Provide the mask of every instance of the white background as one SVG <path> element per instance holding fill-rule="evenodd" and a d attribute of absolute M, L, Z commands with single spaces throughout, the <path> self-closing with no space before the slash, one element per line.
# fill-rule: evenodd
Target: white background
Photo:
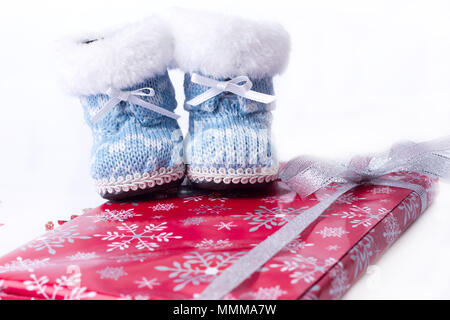
<path fill-rule="evenodd" d="M 63 95 L 53 76 L 50 50 L 52 42 L 65 34 L 135 20 L 173 5 L 233 12 L 246 16 L 268 18 L 282 22 L 293 38 L 290 65 L 285 74 L 275 80 L 278 101 L 274 125 L 279 157 L 285 160 L 301 153 L 335 158 L 360 153 L 380 151 L 403 139 L 422 140 L 450 135 L 450 1 L 341 1 L 241 1 L 111 1 L 41 1 L 3 1 L 0 10 L 0 209 L 0 223 L 7 223 L 0 230 L 0 255 L 42 233 L 45 222 L 78 213 L 84 208 L 97 206 L 103 202 L 91 185 L 88 166 L 91 141 L 90 130 L 84 123 L 81 109 L 77 100 Z M 418 298 L 450 298 L 450 187 L 442 183 L 440 196 L 433 205 L 346 295 L 347 299 Z M 181 72 L 171 72 L 180 104 L 183 99 Z M 180 122 L 185 133 L 187 126 L 187 113 L 180 108 L 176 111 L 184 117 Z"/>

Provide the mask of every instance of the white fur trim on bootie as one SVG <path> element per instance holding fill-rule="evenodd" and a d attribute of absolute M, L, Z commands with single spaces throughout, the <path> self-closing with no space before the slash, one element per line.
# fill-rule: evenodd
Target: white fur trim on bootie
<path fill-rule="evenodd" d="M 177 66 L 185 72 L 198 72 L 208 75 L 221 78 L 239 75 L 244 75 L 255 78 L 271 77 L 282 72 L 287 64 L 290 51 L 290 38 L 288 33 L 280 24 L 271 22 L 250 20 L 235 16 L 216 13 L 203 12 L 177 8 L 169 11 L 164 15 L 172 29 L 175 41 L 174 61 Z"/>
<path fill-rule="evenodd" d="M 121 89 L 133 86 L 142 82 L 146 79 L 165 72 L 173 57 L 173 39 L 169 28 L 163 20 L 156 16 L 152 16 L 142 21 L 130 24 L 117 28 L 100 32 L 93 32 L 71 37 L 56 42 L 56 60 L 61 83 L 68 92 L 75 95 L 90 95 L 103 93 L 111 87 Z"/>

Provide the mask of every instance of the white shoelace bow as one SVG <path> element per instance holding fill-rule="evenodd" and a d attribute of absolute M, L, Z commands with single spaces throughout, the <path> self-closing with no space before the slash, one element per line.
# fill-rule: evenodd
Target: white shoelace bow
<path fill-rule="evenodd" d="M 173 119 L 178 119 L 180 116 L 163 108 L 146 101 L 139 97 L 151 97 L 155 96 L 155 89 L 148 87 L 143 88 L 131 91 L 123 91 L 118 89 L 112 88 L 108 89 L 106 93 L 110 98 L 110 99 L 94 116 L 91 120 L 94 124 L 97 122 L 109 112 L 119 103 L 122 101 L 128 102 L 132 104 L 138 105 L 145 108 Z"/>
<path fill-rule="evenodd" d="M 188 105 L 196 106 L 224 92 L 229 92 L 248 99 L 267 104 L 276 101 L 274 96 L 258 92 L 251 90 L 253 84 L 247 76 L 239 76 L 227 81 L 220 81 L 202 76 L 194 73 L 191 78 L 191 82 L 209 87 L 210 89 L 187 102 Z"/>

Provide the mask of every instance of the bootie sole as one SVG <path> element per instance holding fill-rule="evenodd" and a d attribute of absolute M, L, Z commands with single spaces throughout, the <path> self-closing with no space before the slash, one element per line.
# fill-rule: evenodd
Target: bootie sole
<path fill-rule="evenodd" d="M 191 183 L 197 187 L 203 189 L 216 190 L 216 191 L 240 189 L 261 188 L 265 188 L 278 178 L 278 168 L 241 168 L 237 169 L 227 168 L 222 168 L 218 169 L 213 167 L 208 168 L 202 167 L 204 168 L 188 166 L 187 171 L 187 176 Z"/>
<path fill-rule="evenodd" d="M 151 172 L 147 172 L 142 174 L 138 173 L 124 177 L 113 178 L 109 179 L 104 179 L 96 181 L 97 192 L 104 198 L 110 200 L 122 200 L 128 198 L 135 197 L 168 189 L 177 186 L 182 182 L 185 175 L 185 165 L 179 165 L 177 166 L 164 168 Z"/>
<path fill-rule="evenodd" d="M 112 201 L 134 200 L 138 201 L 139 200 L 148 199 L 150 196 L 158 194 L 161 192 L 167 192 L 170 190 L 174 191 L 172 193 L 176 194 L 178 186 L 182 183 L 183 179 L 179 179 L 179 180 L 159 186 L 154 186 L 156 187 L 141 190 L 141 189 L 134 191 L 129 191 L 125 193 L 113 194 L 106 194 L 102 196 L 105 199 Z"/>

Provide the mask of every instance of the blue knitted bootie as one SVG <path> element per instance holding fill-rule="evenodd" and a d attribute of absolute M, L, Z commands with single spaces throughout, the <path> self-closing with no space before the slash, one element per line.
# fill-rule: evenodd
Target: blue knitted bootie
<path fill-rule="evenodd" d="M 175 40 L 175 62 L 180 69 L 186 73 L 184 85 L 186 100 L 184 108 L 190 113 L 188 135 L 185 139 L 185 161 L 187 165 L 187 176 L 193 183 L 206 188 L 218 189 L 265 185 L 277 178 L 278 166 L 271 139 L 272 110 L 275 106 L 272 77 L 282 71 L 288 59 L 290 45 L 288 33 L 278 24 L 253 21 L 226 15 L 176 10 L 170 18 Z"/>
<path fill-rule="evenodd" d="M 228 92 L 223 92 L 195 106 L 189 103 L 206 93 L 212 88 L 191 81 L 209 79 L 194 73 L 185 75 L 185 94 L 186 98 L 185 109 L 190 112 L 189 125 L 189 133 L 185 143 L 186 157 L 188 165 L 188 178 L 195 183 L 238 184 L 246 184 L 267 183 L 277 179 L 278 165 L 272 150 L 271 133 L 270 129 L 272 120 L 271 108 L 272 104 L 259 103 Z M 270 77 L 261 79 L 247 80 L 253 82 L 252 91 L 269 94 L 273 94 L 273 86 Z M 229 79 L 216 79 L 219 84 L 229 83 Z"/>
<path fill-rule="evenodd" d="M 116 200 L 160 190 L 181 182 L 185 171 L 183 160 L 182 134 L 173 111 L 176 106 L 175 93 L 166 69 L 173 57 L 173 37 L 160 19 L 153 17 L 144 21 L 102 34 L 91 35 L 64 42 L 64 49 L 60 51 L 62 79 L 72 94 L 79 96 L 84 110 L 86 122 L 92 128 L 93 138 L 91 173 L 99 193 L 104 198 Z"/>

